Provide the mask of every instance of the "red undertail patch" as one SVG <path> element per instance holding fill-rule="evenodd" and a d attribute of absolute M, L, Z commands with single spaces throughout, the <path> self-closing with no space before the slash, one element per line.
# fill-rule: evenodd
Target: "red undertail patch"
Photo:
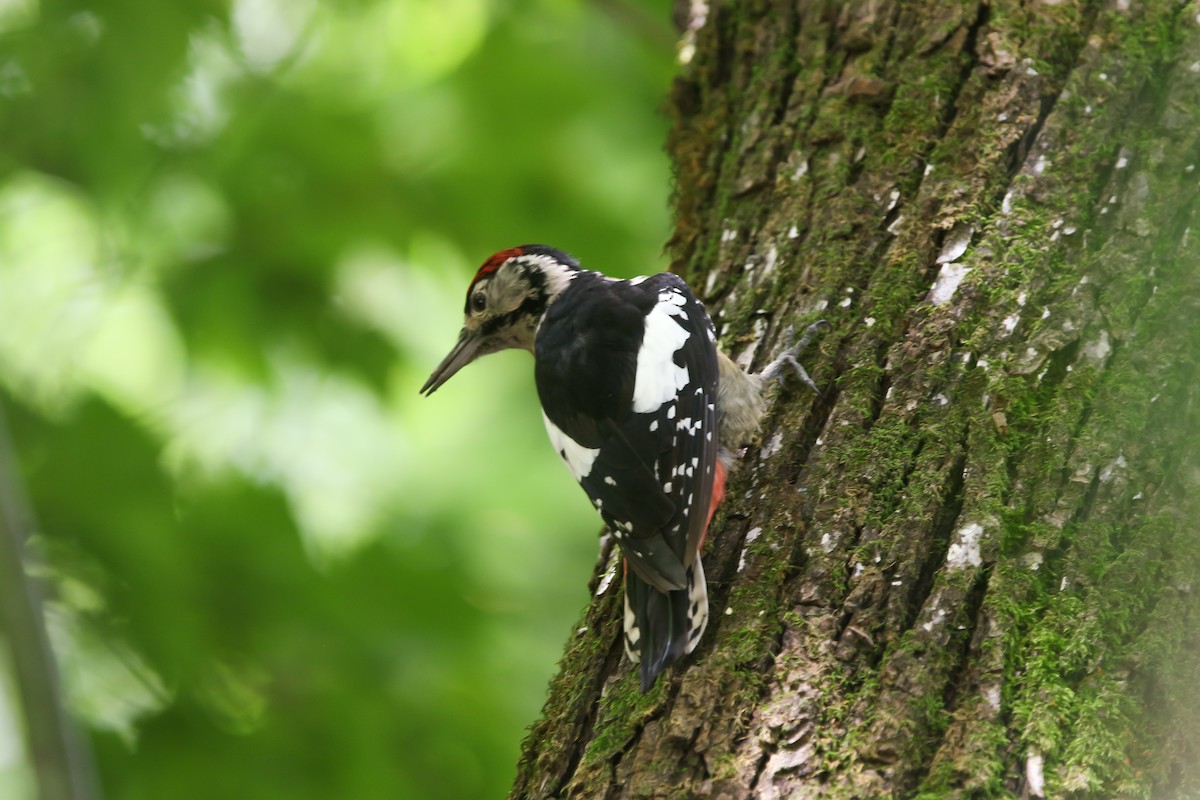
<path fill-rule="evenodd" d="M 726 491 L 726 470 L 719 458 L 716 462 L 716 467 L 710 504 L 704 531 L 701 537 L 700 544 L 700 548 L 702 548 L 707 535 L 708 528 L 715 513 L 718 507 L 725 497 Z"/>

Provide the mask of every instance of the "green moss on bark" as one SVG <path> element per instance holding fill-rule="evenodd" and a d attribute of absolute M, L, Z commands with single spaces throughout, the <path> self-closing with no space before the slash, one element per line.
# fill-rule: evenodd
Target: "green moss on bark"
<path fill-rule="evenodd" d="M 697 656 L 642 697 L 608 641 L 580 646 L 570 665 L 604 680 L 563 679 L 526 751 L 561 772 L 565 795 L 583 797 L 996 797 L 1183 796 L 1199 788 L 1195 686 L 1200 608 L 1200 546 L 1192 535 L 1199 451 L 1200 289 L 1195 161 L 1200 162 L 1200 91 L 1189 67 L 1200 59 L 1195 8 L 1153 3 L 1118 10 L 1096 3 L 1025 4 L 1012 0 L 930 7 L 863 1 L 840 5 L 714 2 L 674 93 L 671 149 L 678 167 L 676 263 L 715 312 L 727 350 L 761 364 L 788 325 L 825 317 L 832 324 L 808 362 L 823 396 L 782 388 L 765 426 L 762 445 L 747 452 L 705 554 L 714 618 Z M 616 635 L 617 601 L 605 599 L 608 618 L 585 635 Z M 514 794 L 546 773 L 530 770 Z"/>

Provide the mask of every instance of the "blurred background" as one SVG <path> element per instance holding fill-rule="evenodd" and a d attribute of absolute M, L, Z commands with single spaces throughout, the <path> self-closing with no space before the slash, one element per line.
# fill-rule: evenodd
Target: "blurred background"
<path fill-rule="evenodd" d="M 555 245 L 612 274 L 631 276 L 665 268 L 669 182 L 663 104 L 675 63 L 669 0 L 20 0 L 0 0 L 0 400 L 19 492 L 32 513 L 29 569 L 45 581 L 47 622 L 69 705 L 87 736 L 107 798 L 476 798 L 506 794 L 525 730 L 539 713 L 548 679 L 585 603 L 600 522 L 545 440 L 527 353 L 489 356 L 426 400 L 416 390 L 456 338 L 467 280 L 490 252 L 532 240 Z M 13 637 L 0 634 L 0 798 L 37 796 L 15 674 Z"/>

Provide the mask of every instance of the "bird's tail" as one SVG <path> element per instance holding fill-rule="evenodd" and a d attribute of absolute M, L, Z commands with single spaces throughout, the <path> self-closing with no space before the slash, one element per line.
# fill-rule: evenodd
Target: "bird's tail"
<path fill-rule="evenodd" d="M 708 621 L 707 587 L 699 555 L 687 570 L 687 588 L 664 593 L 646 583 L 633 571 L 627 571 L 625 578 L 625 613 L 624 626 L 626 651 L 631 660 L 640 664 L 641 691 L 648 691 L 659 674 L 683 655 L 692 652 L 700 641 Z"/>

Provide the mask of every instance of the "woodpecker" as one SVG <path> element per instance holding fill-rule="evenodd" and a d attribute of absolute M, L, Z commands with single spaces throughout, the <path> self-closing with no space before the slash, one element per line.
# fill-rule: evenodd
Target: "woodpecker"
<path fill-rule="evenodd" d="M 510 348 L 528 349 L 534 356 L 536 385 L 550 441 L 613 534 L 624 558 L 625 588 L 624 636 L 626 653 L 639 667 L 642 692 L 647 691 L 662 671 L 698 645 L 709 619 L 707 589 L 700 553 L 710 521 L 725 492 L 725 480 L 738 450 L 753 438 L 765 410 L 764 385 L 788 366 L 815 392 L 816 388 L 796 357 L 820 322 L 758 374 L 748 374 L 717 349 L 714 328 L 704 307 L 681 278 L 669 272 L 622 281 L 582 267 L 571 256 L 545 245 L 529 244 L 498 252 L 484 262 L 466 290 L 465 322 L 454 347 L 432 373 L 420 392 L 429 396 L 460 369 L 483 355 Z"/>

